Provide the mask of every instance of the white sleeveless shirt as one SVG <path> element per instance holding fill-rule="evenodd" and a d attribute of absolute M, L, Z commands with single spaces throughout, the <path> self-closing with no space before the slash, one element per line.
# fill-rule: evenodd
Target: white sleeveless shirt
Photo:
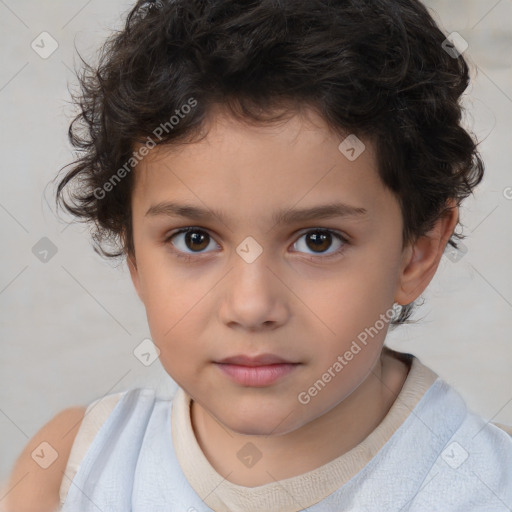
<path fill-rule="evenodd" d="M 509 512 L 512 508 L 512 438 L 503 425 L 495 425 L 468 411 L 462 397 L 450 386 L 412 355 L 394 353 L 411 364 L 409 374 L 400 393 L 386 416 L 371 434 L 353 449 L 321 467 L 299 476 L 252 488 L 236 485 L 217 473 L 203 454 L 193 432 L 190 416 L 190 398 L 180 387 L 172 400 L 162 400 L 150 389 L 136 389 L 105 397 L 89 406 L 72 449 L 61 488 L 61 512 L 212 512 L 297 512 L 303 510 L 311 512 L 345 511 L 358 512 L 426 512 L 443 511 Z"/>

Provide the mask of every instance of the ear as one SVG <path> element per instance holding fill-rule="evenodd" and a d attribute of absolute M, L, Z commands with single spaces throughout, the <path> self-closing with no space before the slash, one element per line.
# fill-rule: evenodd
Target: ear
<path fill-rule="evenodd" d="M 404 257 L 397 290 L 395 294 L 395 301 L 401 304 L 408 304 L 414 301 L 426 288 L 434 276 L 446 246 L 457 224 L 459 216 L 459 211 L 455 201 L 450 201 L 447 205 L 448 210 L 437 220 L 432 230 L 419 238 L 404 249 Z"/>

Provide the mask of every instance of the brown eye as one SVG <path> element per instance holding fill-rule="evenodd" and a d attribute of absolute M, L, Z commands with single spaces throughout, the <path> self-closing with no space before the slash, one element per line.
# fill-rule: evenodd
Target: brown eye
<path fill-rule="evenodd" d="M 332 236 L 330 233 L 322 232 L 316 232 L 306 233 L 306 245 L 314 251 L 318 252 L 322 252 L 328 249 L 332 242 Z"/>
<path fill-rule="evenodd" d="M 187 228 L 179 231 L 168 237 L 166 241 L 171 243 L 181 252 L 187 254 L 203 252 L 210 244 L 213 241 L 208 233 L 203 230 L 195 228 Z"/>
<path fill-rule="evenodd" d="M 196 231 L 190 231 L 185 234 L 185 242 L 186 246 L 192 250 L 196 251 L 200 251 L 207 247 L 209 240 L 209 236 L 207 233 Z"/>
<path fill-rule="evenodd" d="M 338 233 L 328 230 L 318 230 L 311 230 L 303 234 L 294 245 L 299 252 L 305 251 L 308 254 L 323 256 L 330 256 L 342 251 L 347 242 L 347 240 Z M 332 246 L 335 249 L 327 252 Z"/>

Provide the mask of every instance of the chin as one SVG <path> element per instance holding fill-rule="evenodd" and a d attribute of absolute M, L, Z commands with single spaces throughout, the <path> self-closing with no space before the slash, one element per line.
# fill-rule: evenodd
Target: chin
<path fill-rule="evenodd" d="M 287 417 L 282 415 L 282 411 L 274 413 L 269 413 L 260 409 L 249 414 L 242 411 L 237 411 L 238 415 L 236 417 L 231 410 L 227 416 L 217 419 L 234 432 L 241 435 L 254 436 L 277 436 L 286 434 L 299 428 L 303 425 L 291 414 Z"/>

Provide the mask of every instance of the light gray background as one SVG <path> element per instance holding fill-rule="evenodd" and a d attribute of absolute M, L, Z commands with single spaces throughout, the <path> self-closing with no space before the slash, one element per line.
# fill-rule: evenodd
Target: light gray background
<path fill-rule="evenodd" d="M 2 245 L 0 275 L 1 368 L 0 373 L 0 482 L 4 479 L 27 440 L 60 410 L 72 405 L 84 405 L 105 394 L 141 385 L 156 386 L 162 394 L 174 391 L 174 385 L 157 361 L 147 368 L 133 356 L 133 350 L 149 333 L 144 310 L 135 293 L 125 266 L 117 268 L 93 253 L 86 228 L 59 221 L 46 202 L 52 204 L 54 188 L 50 183 L 59 169 L 73 158 L 66 134 L 71 114 L 67 83 L 75 84 L 72 69 L 77 59 L 74 46 L 88 59 L 111 28 L 117 27 L 132 2 L 116 0 L 64 1 L 0 0 L 0 66 L 1 152 L 0 225 Z M 457 263 L 445 257 L 416 317 L 421 317 L 418 325 L 400 328 L 388 337 L 387 345 L 401 351 L 413 353 L 459 390 L 473 410 L 491 420 L 512 425 L 512 352 L 510 334 L 512 327 L 512 198 L 512 180 L 512 0 L 428 1 L 447 34 L 457 30 L 470 44 L 466 54 L 472 63 L 474 80 L 465 102 L 470 110 L 465 122 L 482 141 L 481 148 L 487 167 L 486 179 L 462 211 L 468 253 Z M 60 46 L 48 59 L 43 59 L 31 49 L 31 43 L 43 31 L 49 32 Z M 58 253 L 45 264 L 35 257 L 31 248 L 45 235 L 58 247 Z"/>

